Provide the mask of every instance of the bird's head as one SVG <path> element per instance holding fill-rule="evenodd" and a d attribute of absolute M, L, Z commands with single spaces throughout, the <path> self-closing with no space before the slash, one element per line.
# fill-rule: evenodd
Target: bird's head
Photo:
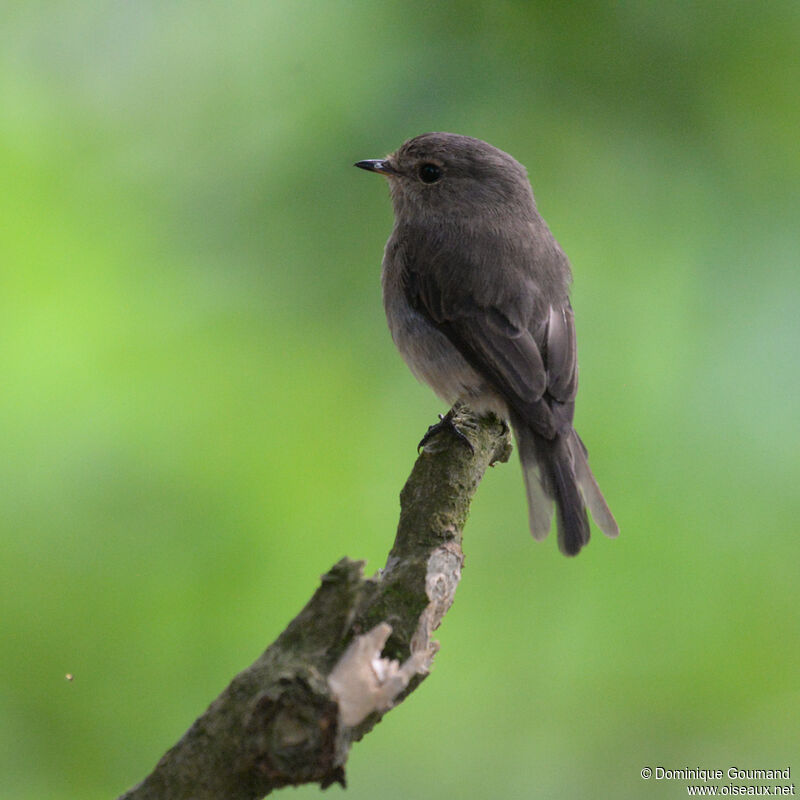
<path fill-rule="evenodd" d="M 399 217 L 424 218 L 459 217 L 466 222 L 514 213 L 517 217 L 535 214 L 533 195 L 524 167 L 508 154 L 478 139 L 449 133 L 436 132 L 423 134 L 407 141 L 393 153 L 382 159 L 359 161 L 355 166 L 384 175 L 389 181 L 395 212 Z"/>

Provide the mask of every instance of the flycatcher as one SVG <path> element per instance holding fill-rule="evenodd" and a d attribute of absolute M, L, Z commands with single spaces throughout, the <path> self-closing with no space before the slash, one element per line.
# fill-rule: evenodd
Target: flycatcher
<path fill-rule="evenodd" d="M 531 534 L 539 541 L 548 535 L 555 505 L 560 551 L 575 556 L 591 537 L 586 506 L 603 532 L 613 538 L 619 530 L 587 462 L 587 451 L 572 424 L 578 383 L 577 352 L 573 313 L 569 299 L 571 272 L 567 258 L 537 210 L 525 168 L 508 154 L 478 139 L 447 133 L 426 133 L 408 141 L 387 158 L 357 162 L 355 166 L 387 176 L 396 219 L 385 249 L 382 277 L 384 307 L 393 340 L 412 372 L 449 405 L 462 401 L 480 415 L 491 412 L 510 422 L 516 438 L 526 486 Z"/>

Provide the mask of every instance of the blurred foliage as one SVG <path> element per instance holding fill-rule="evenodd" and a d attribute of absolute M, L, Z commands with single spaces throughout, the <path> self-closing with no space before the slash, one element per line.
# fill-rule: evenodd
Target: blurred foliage
<path fill-rule="evenodd" d="M 348 798 L 676 797 L 683 787 L 639 778 L 641 767 L 784 768 L 797 756 L 800 647 L 798 444 L 800 117 L 800 6 L 795 2 L 338 2 L 6 3 L 0 15 L 0 796 L 11 800 L 112 797 L 140 779 L 237 670 L 247 665 L 302 606 L 322 573 L 344 553 L 380 567 L 392 541 L 400 491 L 420 436 L 441 408 L 429 390 L 416 384 L 392 348 L 381 311 L 378 266 L 392 215 L 383 181 L 351 168 L 356 159 L 381 156 L 418 132 L 447 129 L 487 139 L 527 164 L 542 212 L 573 261 L 582 379 L 577 422 L 623 532 L 613 543 L 599 535 L 574 562 L 529 539 L 519 466 L 501 466 L 481 485 L 466 533 L 467 568 L 430 681 L 353 750 Z"/>

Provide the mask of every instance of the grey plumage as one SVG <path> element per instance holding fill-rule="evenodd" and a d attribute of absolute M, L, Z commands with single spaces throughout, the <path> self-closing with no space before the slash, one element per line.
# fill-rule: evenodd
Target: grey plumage
<path fill-rule="evenodd" d="M 478 414 L 493 412 L 510 421 L 516 437 L 527 490 L 530 530 L 537 540 L 548 534 L 555 503 L 561 551 L 574 556 L 590 539 L 586 505 L 600 528 L 611 537 L 619 531 L 587 463 L 586 449 L 572 426 L 578 374 L 574 319 L 568 296 L 571 277 L 569 262 L 537 210 L 524 167 L 506 153 L 480 140 L 446 133 L 428 133 L 409 140 L 385 159 L 359 162 L 355 165 L 388 177 L 396 220 L 385 250 L 382 280 L 385 311 L 394 342 L 414 374 L 449 404 L 464 400 Z"/>

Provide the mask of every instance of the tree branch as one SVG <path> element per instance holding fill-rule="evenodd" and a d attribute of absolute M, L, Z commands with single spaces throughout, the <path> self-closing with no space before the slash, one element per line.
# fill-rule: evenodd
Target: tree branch
<path fill-rule="evenodd" d="M 282 786 L 318 782 L 324 788 L 335 782 L 345 784 L 344 767 L 351 744 L 372 729 L 386 711 L 406 697 L 426 677 L 439 644 L 430 639 L 453 600 L 463 561 L 461 541 L 471 499 L 488 465 L 508 459 L 511 449 L 508 429 L 494 417 L 477 419 L 464 405 L 453 408 L 453 422 L 467 435 L 473 451 L 459 437 L 439 432 L 422 451 L 400 496 L 401 512 L 396 539 L 384 569 L 368 579 L 363 576 L 363 563 L 344 558 L 321 578 L 321 585 L 301 612 L 271 646 L 249 667 L 240 673 L 159 762 L 152 773 L 119 800 L 255 800 Z"/>

